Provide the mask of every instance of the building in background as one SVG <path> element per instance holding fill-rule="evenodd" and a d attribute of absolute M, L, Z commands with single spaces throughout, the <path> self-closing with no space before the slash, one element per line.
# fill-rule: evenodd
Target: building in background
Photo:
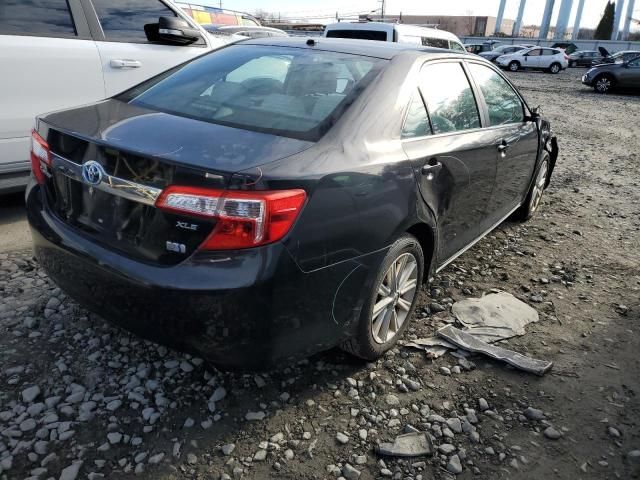
<path fill-rule="evenodd" d="M 197 22 L 201 24 L 230 25 L 253 26 L 259 26 L 260 22 L 253 16 L 246 13 L 225 9 L 200 5 L 186 2 L 177 1 L 176 4 L 180 7 L 191 17 Z"/>
<path fill-rule="evenodd" d="M 413 24 L 434 27 L 453 33 L 459 37 L 468 36 L 489 36 L 493 34 L 496 23 L 496 17 L 490 16 L 476 16 L 472 15 L 464 16 L 438 15 L 385 15 L 384 19 L 379 15 L 361 15 L 360 20 L 365 20 L 369 19 L 375 21 L 396 22 L 406 24 Z M 501 30 L 504 34 L 509 35 L 511 34 L 515 20 L 503 19 Z"/>

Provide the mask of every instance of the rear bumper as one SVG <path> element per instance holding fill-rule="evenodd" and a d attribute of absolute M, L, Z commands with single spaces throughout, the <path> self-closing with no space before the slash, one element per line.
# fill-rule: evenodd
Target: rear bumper
<path fill-rule="evenodd" d="M 143 337 L 201 356 L 212 363 L 225 368 L 266 368 L 283 360 L 309 355 L 336 345 L 352 333 L 361 308 L 366 285 L 373 279 L 371 273 L 380 262 L 384 252 L 379 252 L 308 273 L 303 273 L 281 243 L 244 251 L 195 254 L 175 267 L 159 267 L 131 259 L 93 243 L 48 211 L 38 186 L 31 186 L 27 192 L 27 208 L 36 257 L 49 276 L 66 292 L 81 304 L 106 319 Z"/>

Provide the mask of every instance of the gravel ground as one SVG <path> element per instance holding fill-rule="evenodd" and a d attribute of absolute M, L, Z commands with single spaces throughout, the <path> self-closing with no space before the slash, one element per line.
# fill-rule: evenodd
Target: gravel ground
<path fill-rule="evenodd" d="M 70 480 L 78 478 L 309 479 L 335 478 L 356 479 L 501 479 L 505 478 L 620 479 L 640 478 L 640 336 L 640 176 L 639 135 L 640 97 L 627 94 L 600 96 L 578 83 L 582 68 L 557 75 L 519 72 L 511 76 L 532 105 L 541 104 L 559 138 L 561 153 L 552 183 L 537 216 L 527 224 L 507 222 L 438 275 L 433 284 L 421 291 L 420 306 L 405 339 L 424 337 L 451 320 L 450 307 L 455 300 L 497 289 L 508 291 L 537 308 L 541 322 L 529 326 L 527 335 L 506 342 L 507 347 L 555 363 L 551 373 L 540 379 L 478 356 L 458 358 L 448 355 L 431 362 L 420 351 L 399 347 L 374 364 L 363 364 L 335 350 L 274 371 L 257 374 L 224 373 L 207 370 L 201 360 L 140 339 L 114 327 L 78 306 L 51 282 L 30 255 L 25 222 L 16 217 L 19 207 L 0 207 L 0 232 L 4 247 L 0 261 L 0 479 L 37 478 Z M 433 456 L 403 459 L 378 457 L 375 445 L 416 429 L 431 434 L 436 451 Z"/>

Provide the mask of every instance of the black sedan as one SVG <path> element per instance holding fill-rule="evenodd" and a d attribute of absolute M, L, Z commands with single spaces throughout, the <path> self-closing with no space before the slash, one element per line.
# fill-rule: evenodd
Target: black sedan
<path fill-rule="evenodd" d="M 601 53 L 597 51 L 587 50 L 582 50 L 574 52 L 570 55 L 568 60 L 569 64 L 569 67 L 588 67 L 595 63 L 596 64 L 601 63 L 604 57 Z"/>
<path fill-rule="evenodd" d="M 197 354 L 222 367 L 265 367 L 284 358 L 306 355 L 338 345 L 364 359 L 375 359 L 392 347 L 410 323 L 420 285 L 511 215 L 527 220 L 538 208 L 556 161 L 557 145 L 548 125 L 497 68 L 479 57 L 395 43 L 334 39 L 287 38 L 246 41 L 206 54 L 104 102 L 40 116 L 32 137 L 33 178 L 26 194 L 36 258 L 55 282 L 79 303 L 133 332 Z"/>
<path fill-rule="evenodd" d="M 589 86 L 593 87 L 596 92 L 603 93 L 607 93 L 616 87 L 634 89 L 640 89 L 640 56 L 638 56 L 629 61 L 609 64 L 601 64 L 590 69 L 582 78 L 582 83 Z"/>

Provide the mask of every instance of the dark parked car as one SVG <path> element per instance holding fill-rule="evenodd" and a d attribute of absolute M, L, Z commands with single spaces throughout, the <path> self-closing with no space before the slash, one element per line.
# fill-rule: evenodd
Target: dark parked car
<path fill-rule="evenodd" d="M 511 53 L 525 49 L 528 47 L 517 45 L 502 45 L 490 51 L 484 51 L 479 53 L 478 55 L 494 63 L 499 56 Z"/>
<path fill-rule="evenodd" d="M 640 56 L 640 51 L 628 50 L 630 51 L 620 51 L 610 55 L 606 56 L 598 60 L 593 61 L 590 65 L 594 66 L 602 64 L 610 64 L 614 63 L 627 62 L 639 56 Z"/>
<path fill-rule="evenodd" d="M 559 48 L 563 50 L 567 55 L 569 55 L 577 51 L 579 47 L 575 44 L 571 42 L 556 42 L 550 47 L 553 48 Z"/>
<path fill-rule="evenodd" d="M 597 51 L 584 50 L 582 51 L 577 51 L 569 55 L 569 67 L 588 67 L 595 63 L 602 63 L 603 55 Z"/>
<path fill-rule="evenodd" d="M 420 285 L 512 214 L 527 220 L 537 209 L 556 162 L 557 145 L 547 122 L 527 106 L 515 87 L 490 63 L 470 55 L 402 44 L 325 38 L 318 40 L 291 37 L 243 41 L 209 53 L 103 102 L 40 116 L 32 140 L 33 178 L 27 190 L 27 206 L 37 260 L 56 283 L 77 301 L 127 330 L 199 354 L 220 367 L 265 367 L 280 359 L 305 355 L 338 345 L 364 359 L 375 359 L 391 348 L 410 322 Z"/>
<path fill-rule="evenodd" d="M 610 64 L 604 64 L 591 68 L 582 78 L 582 83 L 592 87 L 599 93 L 606 93 L 617 87 L 638 89 L 640 86 L 640 56 L 638 56 L 629 61 Z"/>

